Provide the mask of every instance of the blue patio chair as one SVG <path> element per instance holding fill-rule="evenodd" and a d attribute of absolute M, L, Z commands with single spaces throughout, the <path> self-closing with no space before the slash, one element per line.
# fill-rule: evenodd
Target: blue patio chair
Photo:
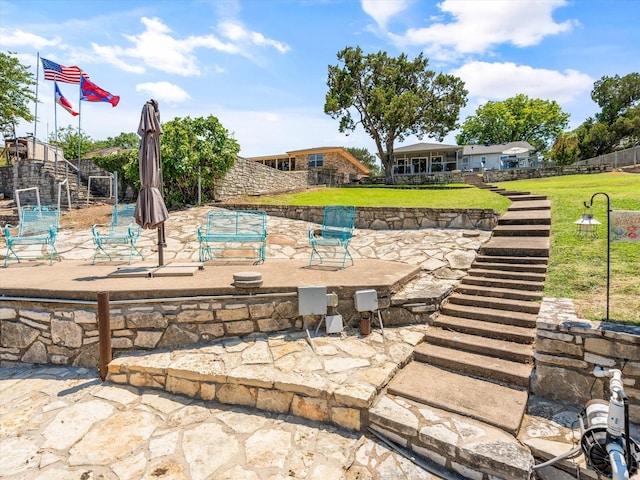
<path fill-rule="evenodd" d="M 59 211 L 56 207 L 38 206 L 25 206 L 20 209 L 18 226 L 4 225 L 5 240 L 7 247 L 4 263 L 4 268 L 11 257 L 15 258 L 19 263 L 21 258 L 39 258 L 45 255 L 49 257 L 50 266 L 55 258 L 61 260 L 55 246 L 59 224 Z M 41 245 L 41 249 L 35 252 L 30 248 L 16 250 L 15 247 L 24 246 L 36 246 Z"/>
<path fill-rule="evenodd" d="M 128 263 L 130 263 L 134 254 L 144 260 L 144 257 L 137 247 L 136 243 L 141 233 L 141 228 L 134 220 L 135 205 L 131 204 L 114 205 L 111 222 L 108 224 L 97 224 L 92 226 L 92 230 L 93 240 L 96 248 L 92 262 L 94 265 L 97 258 L 105 258 L 111 260 L 113 256 L 128 257 Z"/>
<path fill-rule="evenodd" d="M 308 233 L 311 246 L 311 253 L 309 266 L 322 264 L 323 265 L 339 265 L 341 269 L 344 269 L 348 258 L 353 266 L 354 262 L 348 247 L 354 231 L 355 211 L 355 207 L 351 206 L 329 205 L 324 208 L 323 222 L 320 229 L 310 228 Z"/>

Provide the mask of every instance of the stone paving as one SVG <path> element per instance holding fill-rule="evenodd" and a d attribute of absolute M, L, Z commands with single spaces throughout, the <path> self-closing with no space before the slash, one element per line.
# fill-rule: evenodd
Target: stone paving
<path fill-rule="evenodd" d="M 0 370 L 0 478 L 11 480 L 159 480 L 206 480 L 259 480 L 300 479 L 335 480 L 397 479 L 436 480 L 440 478 L 425 471 L 407 459 L 395 453 L 379 441 L 325 424 L 302 420 L 291 416 L 260 412 L 242 407 L 214 404 L 151 389 L 101 384 L 94 371 L 82 368 L 42 366 L 4 365 Z"/>

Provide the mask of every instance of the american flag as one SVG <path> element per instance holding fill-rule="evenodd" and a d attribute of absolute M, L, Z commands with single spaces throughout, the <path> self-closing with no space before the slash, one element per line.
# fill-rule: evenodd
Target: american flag
<path fill-rule="evenodd" d="M 83 74 L 82 70 L 77 66 L 66 67 L 52 61 L 42 58 L 41 58 L 43 66 L 45 80 L 54 80 L 60 82 L 75 84 L 79 84 L 80 82 L 81 76 L 88 78 L 87 74 Z"/>

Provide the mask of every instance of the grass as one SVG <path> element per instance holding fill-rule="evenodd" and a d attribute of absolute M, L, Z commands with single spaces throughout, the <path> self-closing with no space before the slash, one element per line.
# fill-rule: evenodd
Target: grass
<path fill-rule="evenodd" d="M 595 195 L 591 212 L 602 224 L 599 228 L 599 237 L 592 240 L 581 238 L 575 235 L 576 227 L 573 222 L 580 218 L 584 211 L 583 201 L 589 203 L 593 194 L 604 191 L 609 197 L 611 210 L 640 210 L 640 176 L 626 173 L 614 172 L 603 174 L 564 176 L 541 179 L 516 181 L 496 184 L 503 188 L 546 195 L 552 202 L 551 254 L 544 294 L 550 297 L 565 297 L 573 299 L 579 316 L 593 320 L 606 318 L 607 228 L 607 198 L 603 195 Z M 640 242 L 610 244 L 610 320 L 640 325 Z"/>
<path fill-rule="evenodd" d="M 545 288 L 545 296 L 570 298 L 574 300 L 579 316 L 594 320 L 606 318 L 606 198 L 601 195 L 595 197 L 591 211 L 602 222 L 599 239 L 587 240 L 576 237 L 574 223 L 584 212 L 583 201 L 589 201 L 595 192 L 606 192 L 610 198 L 610 208 L 617 210 L 640 210 L 640 175 L 614 172 L 603 174 L 567 176 L 509 182 L 498 184 L 504 188 L 546 195 L 552 202 L 551 257 Z M 396 189 L 387 187 L 373 188 L 320 188 L 300 193 L 260 197 L 259 202 L 267 204 L 314 205 L 340 204 L 360 206 L 383 206 L 437 208 L 490 208 L 504 214 L 510 203 L 506 198 L 487 191 L 474 188 L 450 188 Z M 640 324 L 640 242 L 630 243 L 614 243 L 610 245 L 610 320 L 626 323 Z M 246 197 L 240 201 L 255 203 L 257 197 Z"/>
<path fill-rule="evenodd" d="M 298 193 L 259 197 L 258 203 L 272 205 L 308 205 L 321 206 L 331 204 L 378 207 L 382 206 L 419 208 L 438 208 L 442 209 L 459 208 L 494 209 L 502 213 L 506 211 L 510 203 L 507 199 L 487 191 L 470 187 L 449 189 L 434 188 L 412 189 L 373 188 L 320 188 Z M 256 197 L 243 197 L 233 202 L 246 203 L 256 203 Z"/>

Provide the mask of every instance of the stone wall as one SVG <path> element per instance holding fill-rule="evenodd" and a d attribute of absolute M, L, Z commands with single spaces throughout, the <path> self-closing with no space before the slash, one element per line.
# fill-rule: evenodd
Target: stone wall
<path fill-rule="evenodd" d="M 603 173 L 611 170 L 611 165 L 606 164 L 592 165 L 581 165 L 573 164 L 575 165 L 537 168 L 514 169 L 490 171 L 484 172 L 483 176 L 485 183 L 494 183 L 518 180 L 552 177 L 566 175 L 573 175 Z"/>
<path fill-rule="evenodd" d="M 448 228 L 492 230 L 497 224 L 500 214 L 492 209 L 441 209 L 419 208 L 375 207 L 356 207 L 355 228 L 378 230 L 411 230 L 431 228 Z M 269 215 L 306 221 L 322 224 L 324 211 L 323 206 L 295 206 L 283 205 L 243 204 L 226 203 L 222 206 L 231 209 L 249 209 L 264 210 Z"/>
<path fill-rule="evenodd" d="M 535 372 L 532 382 L 531 391 L 537 395 L 578 405 L 582 405 L 591 398 L 600 398 L 608 400 L 610 396 L 608 379 L 597 379 L 593 374 L 594 367 L 599 366 L 621 370 L 627 396 L 629 397 L 631 422 L 640 423 L 640 326 L 630 326 L 580 319 L 575 315 L 573 303 L 570 299 L 545 299 L 542 303 L 537 324 L 535 363 Z"/>
<path fill-rule="evenodd" d="M 175 348 L 205 343 L 224 336 L 230 337 L 299 329 L 303 326 L 302 318 L 298 313 L 297 291 L 283 294 L 259 294 L 191 299 L 140 300 L 136 303 L 110 301 L 110 315 L 112 346 L 115 356 L 118 352 L 162 348 Z M 30 300 L 5 300 L 0 308 L 0 361 L 9 361 L 40 364 L 72 365 L 94 367 L 98 364 L 99 345 L 97 302 L 69 302 Z M 430 315 L 438 309 L 438 304 L 418 309 L 414 305 L 391 305 L 389 292 L 380 292 L 379 302 L 385 327 L 404 324 L 426 323 Z M 358 326 L 361 314 L 355 310 L 352 291 L 339 293 L 338 311 L 342 316 L 345 325 Z M 310 328 L 315 328 L 321 316 L 311 316 L 306 319 Z"/>
<path fill-rule="evenodd" d="M 285 172 L 239 157 L 229 171 L 225 174 L 224 178 L 216 183 L 215 190 L 215 200 L 225 200 L 237 196 L 281 193 L 301 190 L 307 188 L 307 171 L 299 171 Z"/>
<path fill-rule="evenodd" d="M 394 174 L 394 181 L 396 185 L 426 185 L 460 183 L 464 183 L 464 173 L 456 171 L 454 172 L 444 172 L 425 174 L 414 174 L 408 175 L 398 174 Z M 360 180 L 360 183 L 365 184 L 385 184 L 385 176 L 379 176 L 377 177 L 365 177 Z"/>

